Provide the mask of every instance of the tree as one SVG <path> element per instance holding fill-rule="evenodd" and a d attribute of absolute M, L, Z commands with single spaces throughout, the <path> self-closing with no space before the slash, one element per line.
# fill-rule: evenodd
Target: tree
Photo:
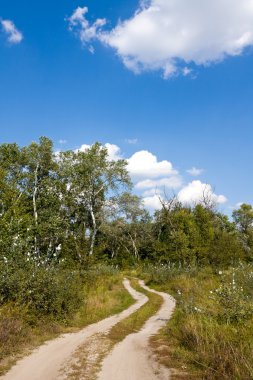
<path fill-rule="evenodd" d="M 233 213 L 233 218 L 237 226 L 242 233 L 246 234 L 252 229 L 253 225 L 253 208 L 251 205 L 247 204 L 242 204 L 239 209 L 235 210 Z"/>
<path fill-rule="evenodd" d="M 33 142 L 28 147 L 24 147 L 21 151 L 23 158 L 23 175 L 24 179 L 23 183 L 24 191 L 31 207 L 30 209 L 33 220 L 30 234 L 33 235 L 33 249 L 35 256 L 39 258 L 46 255 L 49 257 L 54 253 L 58 242 L 58 235 L 55 230 L 56 224 L 61 222 L 59 215 L 61 205 L 57 188 L 57 163 L 54 158 L 53 148 L 53 144 L 51 140 L 45 137 L 41 137 L 39 143 Z"/>
<path fill-rule="evenodd" d="M 19 147 L 15 144 L 2 144 L 0 147 L 0 250 L 5 256 L 16 251 L 22 252 L 25 248 L 27 244 L 26 237 L 26 232 L 29 225 L 29 221 L 28 206 L 24 192 L 23 183 L 23 168 L 22 155 Z"/>
<path fill-rule="evenodd" d="M 111 198 L 109 203 L 106 208 L 105 219 L 102 227 L 102 231 L 107 244 L 107 248 L 111 253 L 112 258 L 116 257 L 118 252 L 126 253 L 126 259 L 128 262 L 134 258 L 134 260 L 139 260 L 141 251 L 144 257 L 144 248 L 151 237 L 150 216 L 143 206 L 142 200 L 138 196 L 125 192 L 119 196 Z"/>
<path fill-rule="evenodd" d="M 130 180 L 126 168 L 126 161 L 122 160 L 113 161 L 109 159 L 107 149 L 97 142 L 87 150 L 74 152 L 70 151 L 60 154 L 60 164 L 62 169 L 66 192 L 71 200 L 72 206 L 76 211 L 74 219 L 74 223 L 78 221 L 82 224 L 83 237 L 88 237 L 90 242 L 89 251 L 89 256 L 93 256 L 97 234 L 103 219 L 103 209 L 106 203 L 111 196 L 126 187 L 130 186 Z"/>

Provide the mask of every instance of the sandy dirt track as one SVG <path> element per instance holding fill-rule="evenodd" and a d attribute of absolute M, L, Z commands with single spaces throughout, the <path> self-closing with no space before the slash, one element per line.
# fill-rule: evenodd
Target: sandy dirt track
<path fill-rule="evenodd" d="M 70 358 L 78 347 L 83 344 L 94 334 L 103 333 L 107 332 L 112 327 L 120 321 L 127 317 L 134 312 L 148 301 L 148 299 L 145 295 L 134 290 L 130 285 L 129 280 L 124 280 L 124 285 L 125 287 L 136 301 L 136 303 L 119 314 L 110 317 L 89 326 L 76 333 L 65 334 L 56 339 L 48 342 L 37 349 L 30 355 L 21 360 L 4 376 L 0 377 L 3 380 L 54 380 L 59 378 L 62 365 Z M 113 377 L 109 380 L 117 380 L 117 378 Z"/>
<path fill-rule="evenodd" d="M 116 345 L 112 351 L 104 361 L 99 375 L 98 380 L 168 380 L 170 377 L 170 371 L 164 367 L 160 366 L 154 358 L 151 351 L 149 349 L 149 338 L 160 330 L 171 316 L 175 305 L 174 299 L 165 293 L 155 291 L 145 286 L 141 280 L 140 282 L 141 286 L 148 291 L 156 293 L 163 297 L 164 302 L 160 310 L 152 317 L 147 321 L 142 330 L 137 333 L 128 335 L 123 341 Z"/>

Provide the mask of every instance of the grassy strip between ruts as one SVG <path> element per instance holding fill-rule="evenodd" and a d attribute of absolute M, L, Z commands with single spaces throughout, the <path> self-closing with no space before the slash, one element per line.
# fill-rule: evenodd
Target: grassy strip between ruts
<path fill-rule="evenodd" d="M 2 344 L 0 346 L 0 375 L 4 374 L 17 360 L 30 353 L 32 349 L 42 344 L 47 340 L 55 338 L 61 333 L 72 332 L 103 319 L 109 316 L 121 312 L 135 302 L 122 284 L 122 274 L 113 275 L 102 275 L 93 279 L 92 283 L 87 283 L 82 291 L 84 302 L 75 315 L 65 324 L 51 318 L 42 317 L 37 319 L 26 310 L 11 304 L 0 309 L 0 334 Z"/>
<path fill-rule="evenodd" d="M 146 295 L 150 300 L 139 309 L 128 317 L 120 322 L 111 329 L 107 337 L 115 344 L 120 341 L 124 339 L 127 335 L 139 331 L 143 326 L 147 320 L 157 312 L 160 308 L 163 302 L 162 297 L 154 293 L 149 292 L 144 289 L 138 284 L 137 280 L 131 280 L 131 284 L 134 288 L 136 290 Z"/>

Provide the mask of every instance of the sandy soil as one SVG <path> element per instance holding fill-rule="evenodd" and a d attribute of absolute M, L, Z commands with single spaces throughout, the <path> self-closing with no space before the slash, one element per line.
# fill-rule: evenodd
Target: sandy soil
<path fill-rule="evenodd" d="M 30 355 L 21 360 L 4 376 L 0 377 L 3 380 L 54 380 L 61 377 L 60 370 L 64 364 L 74 353 L 80 345 L 84 345 L 86 340 L 96 334 L 105 333 L 116 324 L 134 312 L 148 301 L 148 298 L 144 295 L 134 290 L 130 285 L 129 280 L 124 280 L 124 285 L 125 287 L 137 302 L 126 310 L 118 314 L 91 325 L 76 333 L 65 334 L 54 340 L 48 342 L 37 349 Z M 118 380 L 122 377 L 105 377 L 111 380 Z M 143 377 L 141 378 L 147 380 L 148 378 Z M 135 378 L 127 377 L 132 380 Z"/>
<path fill-rule="evenodd" d="M 104 360 L 101 371 L 98 377 L 98 380 L 167 380 L 170 378 L 170 373 L 168 369 L 159 365 L 153 356 L 151 351 L 149 348 L 149 338 L 160 330 L 164 326 L 171 315 L 175 306 L 175 300 L 167 294 L 155 291 L 145 286 L 143 282 L 140 282 L 142 287 L 147 290 L 162 295 L 164 302 L 160 310 L 152 317 L 147 321 L 142 330 L 137 333 L 128 335 L 121 343 L 117 344 L 109 355 Z"/>

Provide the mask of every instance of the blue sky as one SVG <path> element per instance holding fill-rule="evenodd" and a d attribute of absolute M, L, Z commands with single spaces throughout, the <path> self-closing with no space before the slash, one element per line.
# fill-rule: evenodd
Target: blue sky
<path fill-rule="evenodd" d="M 117 145 L 121 150 L 120 155 L 129 158 L 136 152 L 147 151 L 157 158 L 158 175 L 146 173 L 132 176 L 136 184 L 148 180 L 154 182 L 138 187 L 150 203 L 154 201 L 155 191 L 163 182 L 156 182 L 162 179 L 180 177 L 180 183 L 173 187 L 167 183 L 167 192 L 190 191 L 189 186 L 194 180 L 195 188 L 202 184 L 212 184 L 215 195 L 224 195 L 228 202 L 220 202 L 220 207 L 227 212 L 238 202 L 253 202 L 252 190 L 253 106 L 253 56 L 250 23 L 253 19 L 253 10 L 235 9 L 239 25 L 237 30 L 232 13 L 227 16 L 225 3 L 220 7 L 218 2 L 212 13 L 204 8 L 194 19 L 199 27 L 197 31 L 204 38 L 191 40 L 180 50 L 181 42 L 178 38 L 177 28 L 182 30 L 187 4 L 184 0 L 178 0 L 178 9 L 162 9 L 163 14 L 173 16 L 173 31 L 165 29 L 153 34 L 153 28 L 144 29 L 150 22 L 159 23 L 159 11 L 154 15 L 150 6 L 158 4 L 162 8 L 164 0 L 152 0 L 139 8 L 139 2 L 134 0 L 90 1 L 45 0 L 39 4 L 33 1 L 1 0 L 0 17 L 2 21 L 12 21 L 16 31 L 23 35 L 14 35 L 14 40 L 10 40 L 11 34 L 2 23 L 0 35 L 0 143 L 16 141 L 23 146 L 43 135 L 53 138 L 57 149 L 75 148 L 98 141 Z M 216 30 L 208 29 L 202 34 L 203 26 L 200 21 L 206 17 L 211 29 L 212 16 L 217 22 Z M 89 9 L 75 18 L 71 26 L 71 17 L 77 8 L 84 9 L 85 5 Z M 173 165 L 167 172 L 159 173 L 163 159 Z M 186 172 L 193 167 L 204 170 L 199 176 L 193 176 Z M 230 41 L 225 33 L 229 28 L 229 19 L 235 29 Z M 165 51 L 157 51 L 156 46 L 160 44 L 161 38 L 165 38 Z M 95 28 L 96 19 L 106 18 L 106 24 Z M 132 29 L 137 25 L 137 37 L 133 38 Z M 246 5 L 252 4 L 251 0 L 241 0 Z M 142 27 L 144 37 L 138 34 Z M 174 33 L 174 39 L 170 43 L 169 38 Z M 59 140 L 66 140 L 66 144 L 60 144 Z M 220 46 L 216 41 L 226 41 Z M 127 20 L 124 25 L 118 20 Z M 140 13 L 133 16 L 138 8 Z M 189 23 L 187 30 L 193 25 Z"/>

